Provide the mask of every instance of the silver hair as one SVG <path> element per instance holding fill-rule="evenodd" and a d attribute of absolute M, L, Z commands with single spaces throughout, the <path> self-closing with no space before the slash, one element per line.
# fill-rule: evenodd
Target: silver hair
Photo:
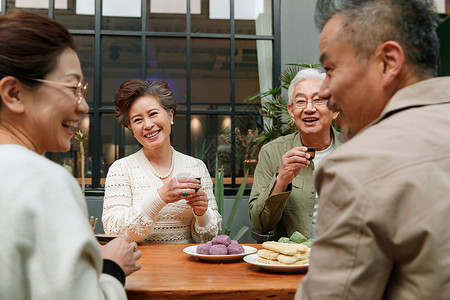
<path fill-rule="evenodd" d="M 436 74 L 439 54 L 439 42 L 436 31 L 438 17 L 432 0 L 317 0 L 315 12 L 315 22 L 320 32 L 331 17 L 337 14 L 344 16 L 344 21 L 341 35 L 341 39 L 349 44 L 359 58 L 367 59 L 380 44 L 390 40 L 398 42 L 404 51 L 407 61 L 413 68 L 416 74 L 421 77 L 428 77 Z"/>
<path fill-rule="evenodd" d="M 291 104 L 293 100 L 293 95 L 295 87 L 301 82 L 308 79 L 319 79 L 324 80 L 326 76 L 326 74 L 316 69 L 311 68 L 307 68 L 299 71 L 290 83 L 288 90 L 289 104 Z"/>

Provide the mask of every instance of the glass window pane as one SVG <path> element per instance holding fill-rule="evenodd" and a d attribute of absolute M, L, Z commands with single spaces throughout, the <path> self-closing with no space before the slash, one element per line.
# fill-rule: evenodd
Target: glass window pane
<path fill-rule="evenodd" d="M 172 128 L 172 132 L 171 133 L 172 137 L 172 141 L 171 143 L 174 149 L 185 154 L 187 154 L 187 149 L 186 128 L 186 115 L 176 114 Z"/>
<path fill-rule="evenodd" d="M 139 17 L 113 17 L 103 16 L 102 27 L 102 29 L 109 30 L 134 31 L 141 31 L 141 18 Z"/>
<path fill-rule="evenodd" d="M 239 1 L 235 0 L 235 34 L 266 35 L 272 35 L 272 0 L 253 0 Z"/>
<path fill-rule="evenodd" d="M 211 176 L 214 176 L 215 163 L 215 159 L 217 140 L 217 116 L 211 115 L 191 115 L 191 119 L 190 123 L 191 129 L 191 150 L 192 156 L 196 157 L 202 160 L 206 165 L 209 171 Z"/>
<path fill-rule="evenodd" d="M 67 0 L 67 5 L 65 9 L 61 9 L 57 6 L 55 1 L 55 14 L 54 16 L 55 20 L 63 24 L 69 29 L 94 29 L 94 14 L 89 15 L 85 14 L 78 14 L 77 9 L 77 3 L 80 0 Z M 89 3 L 92 8 L 93 12 L 95 8 L 94 0 L 90 3 Z"/>
<path fill-rule="evenodd" d="M 147 0 L 149 3 L 149 11 L 147 23 L 147 31 L 158 32 L 186 32 L 186 16 L 187 0 Z M 191 0 L 191 13 L 200 13 L 200 0 Z"/>
<path fill-rule="evenodd" d="M 4 0 L 2 1 L 7 1 L 6 4 L 6 11 L 10 11 L 12 10 L 19 9 L 28 11 L 41 15 L 48 16 L 48 0 L 41 0 L 37 3 L 34 3 L 34 0 Z"/>
<path fill-rule="evenodd" d="M 140 37 L 129 37 L 103 36 L 102 75 L 102 104 L 108 106 L 113 106 L 113 98 L 115 93 L 123 81 L 130 79 L 136 79 L 140 78 L 141 62 L 141 41 Z"/>
<path fill-rule="evenodd" d="M 205 104 L 209 105 L 209 109 L 218 109 L 213 105 L 226 104 L 229 110 L 230 98 L 230 41 L 227 39 L 214 39 L 192 38 L 192 44 L 191 67 L 191 104 L 195 110 L 197 105 L 204 106 Z"/>
<path fill-rule="evenodd" d="M 124 128 L 124 137 L 125 141 L 124 148 L 124 157 L 127 156 L 128 156 L 136 152 L 142 148 L 142 147 L 134 137 L 133 133 L 130 129 L 126 128 Z"/>
<path fill-rule="evenodd" d="M 101 114 L 101 131 L 102 159 L 100 168 L 101 186 L 104 186 L 104 179 L 106 178 L 107 172 L 112 163 L 119 158 L 119 153 L 120 131 L 122 130 L 121 125 L 117 123 L 113 114 Z"/>
<path fill-rule="evenodd" d="M 15 4 L 17 8 L 44 8 L 48 9 L 49 7 L 49 0 L 15 0 Z M 54 1 L 55 5 L 55 8 L 67 8 L 67 0 L 56 0 Z"/>
<path fill-rule="evenodd" d="M 89 106 L 92 106 L 94 92 L 94 40 L 93 36 L 77 35 L 73 35 L 76 47 L 76 51 L 79 57 L 81 65 L 84 78 L 84 81 L 88 83 L 88 93 L 86 99 Z"/>
<path fill-rule="evenodd" d="M 236 117 L 235 142 L 236 140 L 236 177 L 243 177 L 246 170 L 250 171 L 248 176 L 252 178 L 257 161 L 260 148 L 257 143 L 257 136 L 262 133 L 260 123 L 261 125 L 261 120 L 260 116 L 240 115 Z"/>
<path fill-rule="evenodd" d="M 186 104 L 186 38 L 165 38 L 153 37 L 147 39 L 147 62 L 146 71 L 148 80 L 163 80 L 167 82 L 174 95 L 175 98 L 179 104 Z M 180 106 L 178 109 L 182 109 Z"/>
<path fill-rule="evenodd" d="M 140 145 L 134 137 L 132 131 L 118 124 L 113 114 L 106 113 L 101 115 L 101 143 L 102 159 L 100 168 L 101 178 L 101 187 L 103 187 L 108 170 L 112 163 L 122 157 L 128 156 L 138 151 L 141 147 Z"/>
<path fill-rule="evenodd" d="M 219 161 L 219 166 L 223 166 L 227 177 L 231 177 L 231 146 L 228 134 L 231 122 L 231 119 L 229 115 L 203 115 L 193 114 L 190 121 L 191 131 L 191 150 L 192 156 L 199 158 L 205 163 L 212 177 L 215 177 L 215 170 L 216 154 L 218 155 Z"/>
<path fill-rule="evenodd" d="M 103 0 L 102 13 L 103 17 L 120 17 L 133 18 L 138 19 L 140 24 L 141 10 L 141 0 L 127 0 L 126 3 L 122 0 Z M 78 0 L 81 1 L 87 1 L 85 0 Z"/>
<path fill-rule="evenodd" d="M 258 107 L 247 101 L 245 99 L 251 95 L 265 91 L 272 86 L 272 59 L 271 55 L 272 51 L 272 41 L 248 40 L 236 40 L 235 71 L 235 95 L 236 110 L 258 110 Z"/>
<path fill-rule="evenodd" d="M 229 0 L 201 0 L 201 14 L 191 14 L 191 32 L 196 33 L 213 33 L 230 34 L 230 9 Z"/>
<path fill-rule="evenodd" d="M 103 1 L 102 12 L 102 29 L 109 30 L 141 31 L 141 0 L 127 0 L 125 4 L 123 0 L 110 0 L 106 1 Z"/>

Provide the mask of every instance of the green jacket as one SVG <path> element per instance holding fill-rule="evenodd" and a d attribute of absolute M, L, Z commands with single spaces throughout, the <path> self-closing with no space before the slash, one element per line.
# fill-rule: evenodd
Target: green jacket
<path fill-rule="evenodd" d="M 254 180 L 249 200 L 249 213 L 251 222 L 254 228 L 264 233 L 273 232 L 276 239 L 283 236 L 288 238 L 294 231 L 298 231 L 306 237 L 310 236 L 313 217 L 314 207 L 316 200 L 316 191 L 313 180 L 314 163 L 311 163 L 308 168 L 302 169 L 298 176 L 296 176 L 285 192 L 270 196 L 270 193 L 274 186 L 277 174 L 281 167 L 281 160 L 283 155 L 293 147 L 302 146 L 299 132 L 297 132 L 284 136 L 278 138 L 263 146 L 260 151 L 258 163 L 255 169 Z M 334 149 L 342 144 L 340 133 L 333 128 Z"/>

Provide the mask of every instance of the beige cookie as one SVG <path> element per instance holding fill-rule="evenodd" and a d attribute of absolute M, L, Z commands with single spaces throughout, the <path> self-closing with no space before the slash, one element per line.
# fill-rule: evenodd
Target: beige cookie
<path fill-rule="evenodd" d="M 296 252 L 295 257 L 299 260 L 309 259 L 310 255 L 309 256 L 309 251 L 308 251 L 304 253 L 297 253 Z"/>
<path fill-rule="evenodd" d="M 294 255 L 292 256 L 288 255 L 280 254 L 277 258 L 278 261 L 285 264 L 292 264 L 299 260 L 299 258 Z"/>
<path fill-rule="evenodd" d="M 280 264 L 279 261 L 275 260 L 268 259 L 260 257 L 258 257 L 257 262 L 265 264 L 278 265 Z"/>
<path fill-rule="evenodd" d="M 273 241 L 263 242 L 262 246 L 267 249 L 281 253 L 286 255 L 290 255 L 292 256 L 296 254 L 297 253 L 304 253 L 308 251 L 308 247 L 306 245 L 300 244 L 292 244 L 282 243 Z"/>
<path fill-rule="evenodd" d="M 280 253 L 271 250 L 265 249 L 259 249 L 257 253 L 258 256 L 263 258 L 275 260 L 279 254 Z"/>
<path fill-rule="evenodd" d="M 280 265 L 304 265 L 309 264 L 309 258 L 308 258 L 304 260 L 299 260 L 292 263 L 285 263 L 279 262 Z"/>
<path fill-rule="evenodd" d="M 258 256 L 257 262 L 265 264 L 274 265 L 304 265 L 309 264 L 309 258 L 304 260 L 300 260 L 293 263 L 283 263 L 277 260 L 272 260 L 259 257 Z"/>

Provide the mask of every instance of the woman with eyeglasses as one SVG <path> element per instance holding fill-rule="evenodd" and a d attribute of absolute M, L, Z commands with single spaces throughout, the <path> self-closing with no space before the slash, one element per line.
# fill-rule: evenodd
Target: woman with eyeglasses
<path fill-rule="evenodd" d="M 333 128 L 332 121 L 336 119 L 339 112 L 330 110 L 327 105 L 327 99 L 319 98 L 319 91 L 326 74 L 314 69 L 309 68 L 300 70 L 291 82 L 288 91 L 289 102 L 288 111 L 298 130 L 294 133 L 280 137 L 263 146 L 260 151 L 258 163 L 255 169 L 253 186 L 249 200 L 249 212 L 254 232 L 262 234 L 272 233 L 275 239 L 282 237 L 289 237 L 297 231 L 307 238 L 315 238 L 315 223 L 317 211 L 317 195 L 313 181 L 313 169 L 319 164 L 321 159 L 328 155 L 342 143 L 340 133 Z"/>
<path fill-rule="evenodd" d="M 42 156 L 45 152 L 57 152 L 68 151 L 82 115 L 88 112 L 86 100 L 87 85 L 83 81 L 81 66 L 70 33 L 60 24 L 46 17 L 18 10 L 5 13 L 0 18 L 0 208 L 2 214 L 0 218 L 0 264 L 1 268 L 0 299 L 127 299 L 123 288 L 125 277 L 141 267 L 136 261 L 142 255 L 127 238 L 118 238 L 101 247 L 94 236 L 88 220 L 87 207 L 79 185 L 68 171 Z"/>

